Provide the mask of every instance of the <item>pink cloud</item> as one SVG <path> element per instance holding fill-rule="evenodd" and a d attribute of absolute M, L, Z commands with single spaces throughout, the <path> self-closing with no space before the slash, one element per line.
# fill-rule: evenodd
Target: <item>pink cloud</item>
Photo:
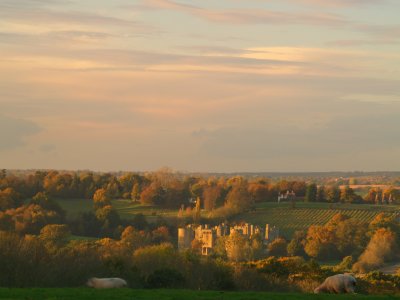
<path fill-rule="evenodd" d="M 300 24 L 323 25 L 338 25 L 347 23 L 348 21 L 339 15 L 330 13 L 296 13 L 284 12 L 262 9 L 235 9 L 213 10 L 196 6 L 184 4 L 170 0 L 153 0 L 149 1 L 146 1 L 139 7 L 143 9 L 162 9 L 173 10 L 192 15 L 213 22 L 237 24 Z"/>

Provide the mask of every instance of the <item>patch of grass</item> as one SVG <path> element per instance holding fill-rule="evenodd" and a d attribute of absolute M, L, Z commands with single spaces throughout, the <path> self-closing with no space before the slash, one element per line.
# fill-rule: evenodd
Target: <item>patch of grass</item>
<path fill-rule="evenodd" d="M 88 199 L 58 199 L 57 202 L 67 213 L 67 217 L 69 218 L 73 218 L 77 217 L 80 213 L 88 212 L 93 210 L 93 201 Z"/>
<path fill-rule="evenodd" d="M 177 217 L 178 210 L 170 209 L 165 209 L 158 207 L 154 206 L 142 205 L 139 203 L 133 203 L 131 200 L 120 199 L 116 200 L 112 200 L 112 205 L 118 212 L 122 218 L 127 219 L 132 219 L 135 215 L 140 213 L 146 216 L 148 222 L 152 222 L 156 220 L 158 216 L 168 219 L 172 219 Z M 77 217 L 80 214 L 86 212 L 93 211 L 93 201 L 89 199 L 58 199 L 57 201 L 60 205 L 67 213 L 67 217 L 72 219 Z"/>
<path fill-rule="evenodd" d="M 0 299 L 21 300 L 77 300 L 139 300 L 149 300 L 153 299 L 162 300 L 185 300 L 189 299 L 194 300 L 284 300 L 301 300 L 309 299 L 314 300 L 347 299 L 364 299 L 369 300 L 382 299 L 400 299 L 400 297 L 388 296 L 345 295 L 329 295 L 297 294 L 254 292 L 231 292 L 209 291 L 175 290 L 137 290 L 129 289 L 107 290 L 97 290 L 85 288 L 66 288 L 44 289 L 40 288 L 30 289 L 12 289 L 2 288 L 0 291 Z"/>

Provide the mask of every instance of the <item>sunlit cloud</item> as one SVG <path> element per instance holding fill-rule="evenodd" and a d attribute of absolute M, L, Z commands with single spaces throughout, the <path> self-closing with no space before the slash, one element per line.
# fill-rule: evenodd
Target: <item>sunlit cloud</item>
<path fill-rule="evenodd" d="M 162 9 L 173 10 L 188 14 L 210 21 L 215 22 L 237 24 L 301 24 L 324 25 L 343 25 L 348 21 L 341 16 L 329 13 L 293 13 L 261 9 L 240 9 L 234 10 L 230 9 L 222 10 L 215 10 L 204 8 L 197 6 L 184 4 L 170 0 L 150 0 L 148 1 L 144 1 L 141 6 L 136 6 L 136 8 L 149 9 Z"/>

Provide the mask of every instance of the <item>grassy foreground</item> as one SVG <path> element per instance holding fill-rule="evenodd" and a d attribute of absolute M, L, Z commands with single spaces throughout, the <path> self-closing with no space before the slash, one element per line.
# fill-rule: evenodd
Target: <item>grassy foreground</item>
<path fill-rule="evenodd" d="M 400 296 L 377 296 L 355 295 L 324 295 L 302 294 L 266 293 L 256 292 L 230 292 L 208 291 L 174 290 L 137 290 L 129 289 L 107 290 L 97 290 L 86 288 L 67 288 L 45 289 L 36 288 L 34 289 L 14 289 L 0 288 L 0 299 L 47 300 L 74 299 L 81 300 L 99 300 L 103 299 L 112 300 L 134 300 L 138 299 L 149 300 L 155 299 L 156 300 L 229 300 L 293 300 L 312 299 L 316 300 L 333 299 L 364 299 L 368 300 L 379 299 L 400 299 Z"/>

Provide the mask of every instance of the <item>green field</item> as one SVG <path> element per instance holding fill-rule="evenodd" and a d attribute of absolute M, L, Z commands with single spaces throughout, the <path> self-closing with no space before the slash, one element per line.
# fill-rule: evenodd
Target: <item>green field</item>
<path fill-rule="evenodd" d="M 289 203 L 264 202 L 256 205 L 256 210 L 241 214 L 234 219 L 237 221 L 244 221 L 263 226 L 267 223 L 279 227 L 281 234 L 289 239 L 295 230 L 306 230 L 310 225 L 325 225 L 336 213 L 342 213 L 362 221 L 369 222 L 378 214 L 382 212 L 399 215 L 400 213 L 400 207 L 395 205 L 344 204 L 338 204 L 332 205 L 328 203 L 308 203 L 298 202 L 293 209 Z M 175 219 L 178 214 L 178 210 L 164 209 L 153 206 L 145 206 L 133 203 L 128 200 L 113 200 L 112 204 L 122 217 L 127 219 L 131 218 L 140 213 L 146 216 L 148 222 L 154 222 L 159 216 L 169 220 Z M 93 210 L 93 205 L 91 200 L 79 200 L 69 199 L 67 200 L 57 200 L 60 204 L 67 212 L 69 217 L 75 217 L 81 212 Z M 205 218 L 208 212 L 203 212 L 202 214 Z"/>
<path fill-rule="evenodd" d="M 173 218 L 177 217 L 178 212 L 177 210 L 161 209 L 157 207 L 153 206 L 148 206 L 142 205 L 138 203 L 133 203 L 129 200 L 112 200 L 112 205 L 118 212 L 122 218 L 129 219 L 140 213 L 146 216 L 147 220 L 150 222 L 154 221 L 160 216 L 164 218 Z M 56 201 L 61 205 L 61 207 L 67 211 L 67 218 L 74 218 L 83 212 L 93 211 L 93 201 L 86 199 L 60 199 Z"/>
<path fill-rule="evenodd" d="M 324 295 L 302 294 L 266 293 L 262 292 L 230 292 L 208 291 L 174 290 L 137 290 L 129 289 L 107 290 L 97 290 L 86 288 L 43 289 L 36 288 L 34 289 L 14 289 L 0 288 L 0 299 L 41 300 L 73 300 L 107 300 L 150 300 L 154 299 L 161 300 L 255 300 L 298 300 L 309 299 L 313 300 L 348 299 L 365 299 L 369 300 L 380 299 L 400 299 L 400 297 L 390 296 L 343 295 Z"/>

